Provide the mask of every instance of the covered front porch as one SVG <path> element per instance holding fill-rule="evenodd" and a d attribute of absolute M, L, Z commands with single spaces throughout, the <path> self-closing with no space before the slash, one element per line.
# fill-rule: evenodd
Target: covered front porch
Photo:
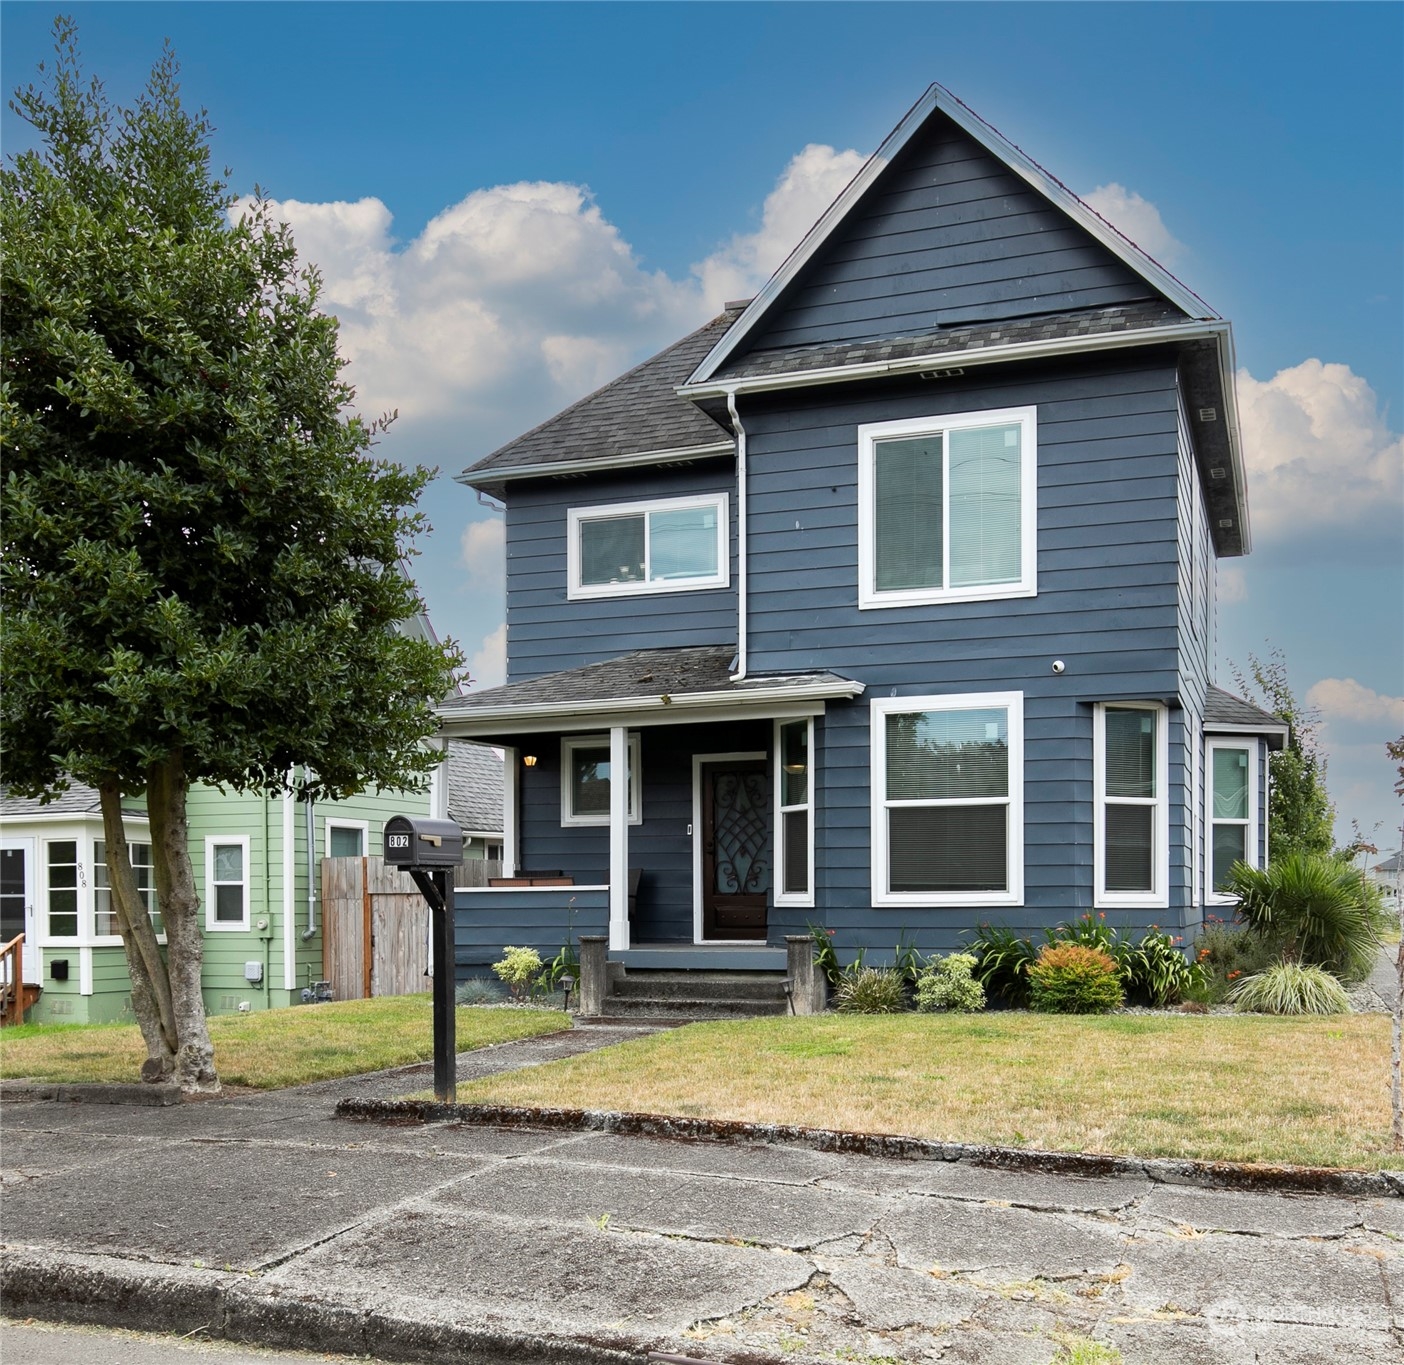
<path fill-rule="evenodd" d="M 455 699 L 442 710 L 445 734 L 500 746 L 506 752 L 504 874 L 495 885 L 458 892 L 460 963 L 470 972 L 485 953 L 512 942 L 553 954 L 568 937 L 603 936 L 611 960 L 632 969 L 783 970 L 785 935 L 803 931 L 814 916 L 814 776 L 826 705 L 851 702 L 863 685 L 827 672 L 733 681 L 728 646 L 638 652 L 603 663 Z"/>

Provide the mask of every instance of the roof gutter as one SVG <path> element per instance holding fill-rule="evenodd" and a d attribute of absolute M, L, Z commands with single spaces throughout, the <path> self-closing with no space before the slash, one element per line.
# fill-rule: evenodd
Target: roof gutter
<path fill-rule="evenodd" d="M 1215 319 L 1101 334 L 977 348 L 966 351 L 947 351 L 889 360 L 685 384 L 674 389 L 680 397 L 695 400 L 701 398 L 730 398 L 738 394 L 766 392 L 918 373 L 935 369 L 963 368 L 1064 355 L 1227 337 L 1228 323 Z M 1232 363 L 1226 372 L 1231 380 Z"/>
<path fill-rule="evenodd" d="M 554 461 L 524 465 L 468 470 L 454 476 L 454 481 L 476 488 L 496 485 L 510 480 L 536 477 L 571 476 L 579 474 L 620 470 L 727 455 L 732 452 L 733 442 L 725 441 L 696 446 L 641 452 L 632 452 L 586 460 Z"/>
<path fill-rule="evenodd" d="M 727 392 L 726 399 L 735 434 L 738 531 L 737 535 L 738 555 L 737 598 L 738 619 L 736 671 L 729 677 L 732 682 L 744 681 L 747 673 L 748 643 L 747 627 L 748 615 L 747 512 L 747 438 L 736 406 L 736 393 L 734 388 Z"/>

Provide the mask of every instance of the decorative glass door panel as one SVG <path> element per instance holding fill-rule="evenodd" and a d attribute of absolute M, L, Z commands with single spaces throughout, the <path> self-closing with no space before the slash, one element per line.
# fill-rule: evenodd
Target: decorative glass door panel
<path fill-rule="evenodd" d="M 766 935 L 766 909 L 772 882 L 771 791 L 768 764 L 763 760 L 712 763 L 703 765 L 702 828 L 703 939 L 764 939 Z"/>

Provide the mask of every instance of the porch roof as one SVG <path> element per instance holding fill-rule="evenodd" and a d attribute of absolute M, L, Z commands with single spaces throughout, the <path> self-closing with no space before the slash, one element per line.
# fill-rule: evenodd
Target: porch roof
<path fill-rule="evenodd" d="M 757 716 L 818 714 L 828 699 L 850 699 L 863 693 L 864 684 L 824 670 L 731 680 L 734 645 L 635 651 L 606 661 L 449 699 L 437 709 L 446 737 L 488 736 L 595 725 L 649 725 L 694 723 L 746 714 Z"/>

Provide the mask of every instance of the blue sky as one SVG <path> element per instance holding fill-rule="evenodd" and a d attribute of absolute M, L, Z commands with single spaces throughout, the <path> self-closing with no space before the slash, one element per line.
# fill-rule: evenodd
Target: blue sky
<path fill-rule="evenodd" d="M 73 4 L 86 64 L 119 102 L 132 98 L 166 37 L 180 56 L 186 100 L 208 107 L 217 129 L 213 152 L 239 193 L 259 185 L 283 207 L 305 255 L 321 264 L 366 408 L 399 407 L 384 453 L 454 472 L 708 317 L 719 301 L 752 292 L 930 81 L 939 80 L 1158 257 L 1235 324 L 1256 553 L 1221 566 L 1220 668 L 1274 645 L 1285 651 L 1297 693 L 1319 706 L 1342 833 L 1352 817 L 1392 848 L 1401 816 L 1382 742 L 1404 731 L 1404 511 L 1400 433 L 1404 399 L 1404 7 L 1390 4 L 106 4 Z M 469 492 L 441 476 L 424 502 L 434 526 L 416 569 L 439 632 L 459 638 L 485 681 L 495 681 L 502 607 L 499 522 Z M 0 71 L 7 91 L 29 81 L 50 47 L 51 4 L 0 4 Z M 7 153 L 27 144 L 27 128 L 6 112 L 2 140 Z"/>

